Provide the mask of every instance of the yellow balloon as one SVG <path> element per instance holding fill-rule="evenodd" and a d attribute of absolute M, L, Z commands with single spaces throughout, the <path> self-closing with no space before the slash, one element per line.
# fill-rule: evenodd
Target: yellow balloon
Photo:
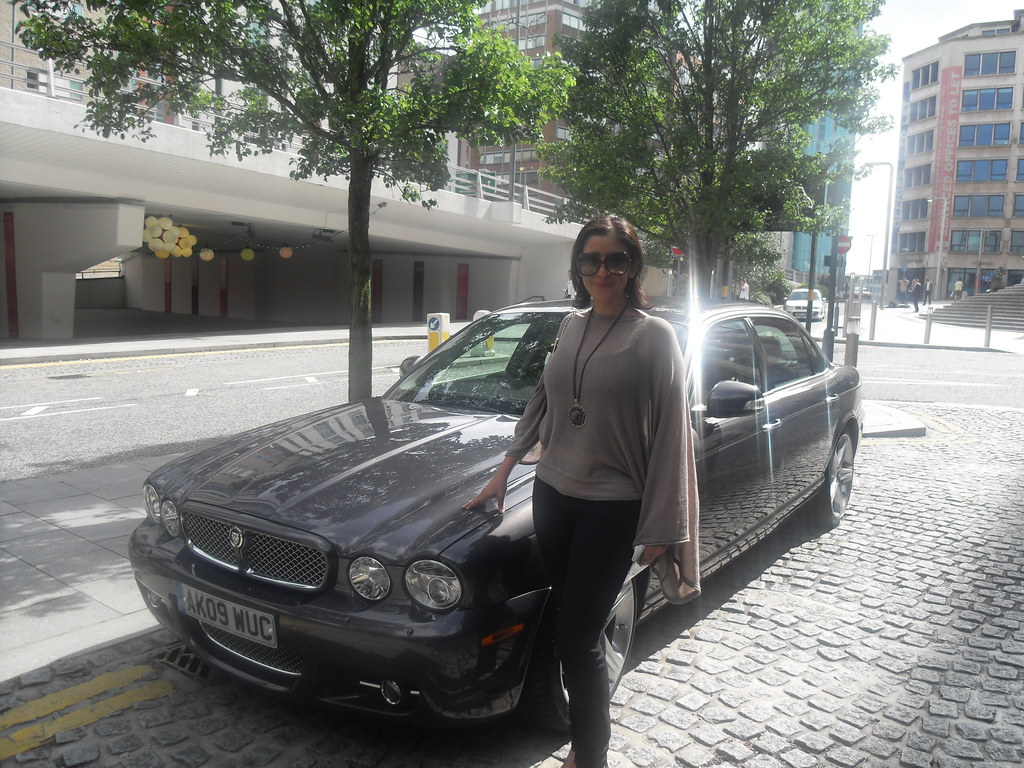
<path fill-rule="evenodd" d="M 173 228 L 173 220 L 169 217 L 160 217 L 157 222 L 161 228 L 167 230 Z"/>
<path fill-rule="evenodd" d="M 254 259 L 255 255 L 254 251 L 250 248 L 246 248 L 241 250 L 240 255 L 243 261 L 251 261 Z"/>
<path fill-rule="evenodd" d="M 192 256 L 193 254 L 193 250 L 191 247 L 187 247 L 189 248 L 182 249 L 182 255 L 183 257 L 188 258 Z"/>
<path fill-rule="evenodd" d="M 194 235 L 190 235 L 188 239 L 190 243 L 187 243 L 191 246 L 195 246 L 198 242 L 198 238 Z"/>
<path fill-rule="evenodd" d="M 170 254 L 168 251 L 162 250 L 156 252 L 157 258 L 161 259 L 165 259 L 169 258 Z"/>
<path fill-rule="evenodd" d="M 151 215 L 146 217 L 144 221 L 144 227 L 148 228 L 152 227 L 157 224 L 157 217 Z"/>
<path fill-rule="evenodd" d="M 185 238 L 189 236 L 189 231 L 186 227 L 182 226 L 178 228 L 178 238 Z"/>

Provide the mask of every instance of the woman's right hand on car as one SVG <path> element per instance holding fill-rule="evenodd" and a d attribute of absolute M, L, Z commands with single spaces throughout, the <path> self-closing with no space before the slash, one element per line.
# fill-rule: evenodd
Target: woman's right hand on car
<path fill-rule="evenodd" d="M 518 462 L 518 458 L 506 456 L 502 463 L 480 493 L 464 505 L 463 509 L 469 510 L 485 505 L 487 501 L 494 499 L 499 512 L 504 513 L 504 502 L 507 491 L 508 480 L 512 469 Z"/>

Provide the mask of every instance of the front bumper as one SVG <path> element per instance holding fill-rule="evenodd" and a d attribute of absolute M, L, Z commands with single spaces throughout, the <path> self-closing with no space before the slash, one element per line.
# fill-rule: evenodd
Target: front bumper
<path fill-rule="evenodd" d="M 546 601 L 547 589 L 530 592 L 493 605 L 437 615 L 390 600 L 371 606 L 337 589 L 307 595 L 252 581 L 194 557 L 178 540 L 170 539 L 159 526 L 147 521 L 132 532 L 130 557 L 137 583 L 153 615 L 205 661 L 235 677 L 265 689 L 365 713 L 437 725 L 477 722 L 506 714 L 517 704 L 537 627 Z M 179 606 L 176 584 L 184 584 L 212 596 L 276 617 L 277 648 L 271 648 L 227 633 L 189 616 Z M 483 638 L 522 624 L 523 629 L 498 642 L 482 645 Z"/>

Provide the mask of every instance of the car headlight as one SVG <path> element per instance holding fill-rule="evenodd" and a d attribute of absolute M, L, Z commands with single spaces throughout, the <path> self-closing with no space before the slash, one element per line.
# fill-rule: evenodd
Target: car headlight
<path fill-rule="evenodd" d="M 160 522 L 160 498 L 158 493 L 152 485 L 146 484 L 144 487 L 144 497 L 147 514 L 151 521 L 158 523 Z"/>
<path fill-rule="evenodd" d="M 162 521 L 165 528 L 170 535 L 177 537 L 181 535 L 181 528 L 180 515 L 178 509 L 174 503 L 170 501 L 165 501 L 160 508 Z"/>
<path fill-rule="evenodd" d="M 462 585 L 456 573 L 449 567 L 443 563 L 431 560 L 421 560 L 410 565 L 405 574 L 405 582 L 408 593 L 415 601 L 432 610 L 443 610 L 451 608 L 457 604 L 462 595 Z"/>
<path fill-rule="evenodd" d="M 367 600 L 378 601 L 383 599 L 389 594 L 391 586 L 390 578 L 385 567 L 374 558 L 364 556 L 354 559 L 349 568 L 349 580 L 354 591 Z"/>

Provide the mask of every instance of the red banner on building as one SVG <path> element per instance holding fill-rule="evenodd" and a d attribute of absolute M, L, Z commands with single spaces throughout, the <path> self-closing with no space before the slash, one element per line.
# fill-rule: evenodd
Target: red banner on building
<path fill-rule="evenodd" d="M 929 227 L 926 248 L 929 253 L 939 252 L 938 243 L 948 243 L 948 234 L 951 223 L 953 204 L 953 186 L 955 179 L 963 71 L 963 66 L 945 67 L 941 72 L 934 143 L 935 151 L 932 172 L 932 201 L 929 210 Z M 949 249 L 943 246 L 942 253 Z"/>

